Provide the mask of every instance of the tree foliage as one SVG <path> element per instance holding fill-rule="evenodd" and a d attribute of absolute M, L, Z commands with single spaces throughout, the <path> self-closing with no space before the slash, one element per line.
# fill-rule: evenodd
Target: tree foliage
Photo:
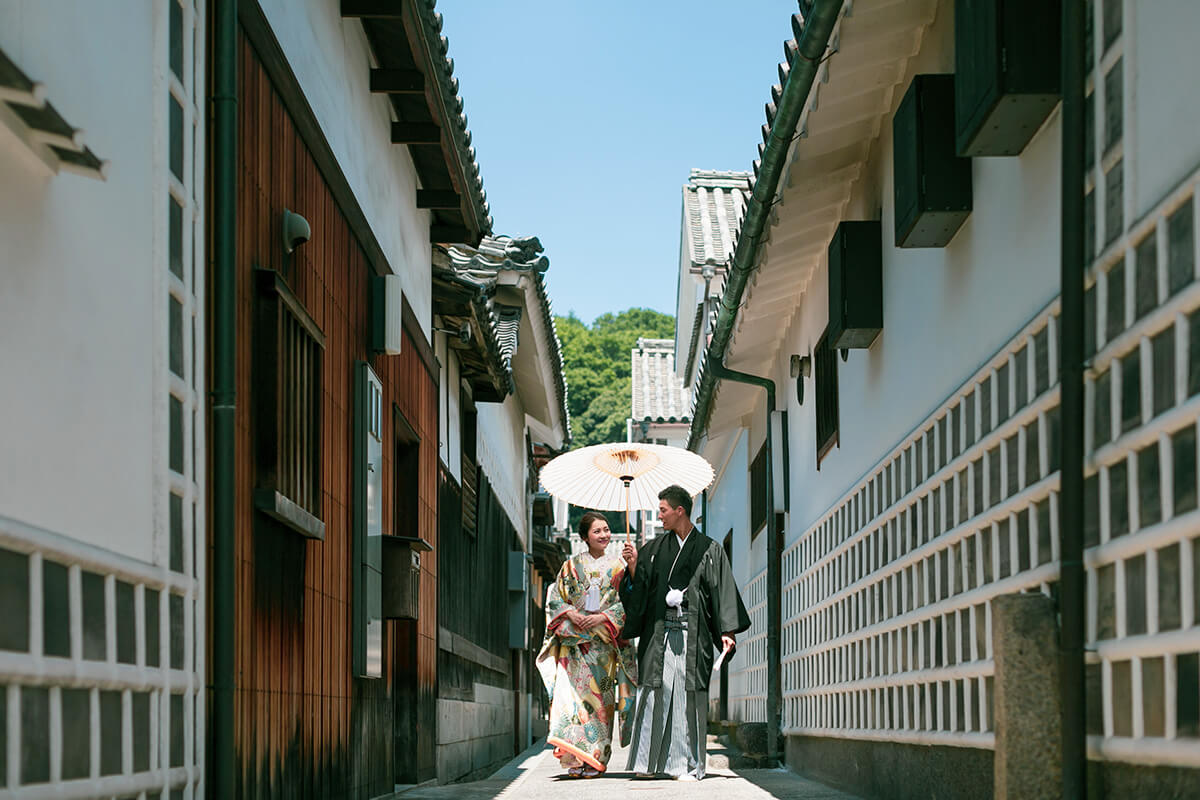
<path fill-rule="evenodd" d="M 625 439 L 625 421 L 631 410 L 631 352 L 638 338 L 671 338 L 674 334 L 674 317 L 651 309 L 634 308 L 617 313 L 604 313 L 589 327 L 573 314 L 556 318 L 556 326 L 561 339 L 573 432 L 573 445 L 577 447 Z"/>

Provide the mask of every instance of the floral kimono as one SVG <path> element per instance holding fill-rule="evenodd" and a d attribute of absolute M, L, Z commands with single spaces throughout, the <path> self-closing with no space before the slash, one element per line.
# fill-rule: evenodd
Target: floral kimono
<path fill-rule="evenodd" d="M 636 658 L 630 643 L 618 638 L 626 617 L 617 591 L 625 569 L 619 557 L 605 555 L 597 560 L 584 552 L 565 561 L 547 596 L 547 633 L 536 662 L 551 700 L 549 742 L 555 749 L 554 753 L 565 767 L 586 766 L 603 773 L 610 758 L 615 711 L 621 714 L 620 742 L 627 746 L 631 734 L 636 677 Z M 581 632 L 566 617 L 571 608 L 585 614 L 603 613 L 606 622 Z"/>

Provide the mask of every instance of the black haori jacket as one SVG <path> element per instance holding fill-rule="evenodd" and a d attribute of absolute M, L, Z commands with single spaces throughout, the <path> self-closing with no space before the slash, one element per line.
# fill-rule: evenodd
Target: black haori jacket
<path fill-rule="evenodd" d="M 719 544 L 695 528 L 685 540 L 682 552 L 678 551 L 678 538 L 669 530 L 639 548 L 635 578 L 624 578 L 618 589 L 627 614 L 622 639 L 638 637 L 639 685 L 658 689 L 663 683 L 664 621 L 667 614 L 678 613 L 666 606 L 665 597 L 670 588 L 684 589 L 683 614 L 687 622 L 686 661 L 686 690 L 708 691 L 716 651 L 723 633 L 739 633 L 748 629 L 751 622 L 732 575 L 730 564 Z"/>

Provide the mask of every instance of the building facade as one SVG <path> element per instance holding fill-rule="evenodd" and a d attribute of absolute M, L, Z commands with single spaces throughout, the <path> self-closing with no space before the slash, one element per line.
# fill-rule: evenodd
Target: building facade
<path fill-rule="evenodd" d="M 189 798 L 205 796 L 206 573 L 205 306 L 204 112 L 206 3 L 162 0 L 127 18 L 68 3 L 9 3 L 0 8 L 0 372 L 0 573 L 0 797 L 136 796 L 143 793 Z"/>
<path fill-rule="evenodd" d="M 434 252 L 434 285 L 438 362 L 443 365 L 439 402 L 444 410 L 440 475 L 439 514 L 444 570 L 439 579 L 437 777 L 443 782 L 485 776 L 528 746 L 546 730 L 547 706 L 541 680 L 532 663 L 544 631 L 544 597 L 564 554 L 549 534 L 555 518 L 549 497 L 538 494 L 538 469 L 551 455 L 567 449 L 570 433 L 561 351 L 543 275 L 550 265 L 536 237 L 488 237 L 477 246 L 455 245 Z"/>
<path fill-rule="evenodd" d="M 788 765 L 864 793 L 893 797 L 980 797 L 991 791 L 997 734 L 993 609 L 995 598 L 1017 592 L 1058 596 L 1060 569 L 1060 160 L 1062 131 L 1058 98 L 1057 3 L 1026 22 L 1047 39 L 1017 67 L 1015 44 L 1002 62 L 976 56 L 1004 27 L 968 2 L 818 2 L 796 24 L 770 105 L 745 224 L 693 386 L 696 402 L 690 445 L 713 462 L 718 477 L 707 495 L 706 531 L 732 540 L 734 568 L 754 621 L 729 675 L 728 717 L 780 725 Z M 1179 32 L 1199 22 L 1190 3 L 1087 3 L 1085 395 L 1086 726 L 1092 779 L 1105 793 L 1184 796 L 1200 782 L 1200 637 L 1196 601 L 1196 352 L 1196 138 L 1189 133 L 1196 89 L 1168 79 L 1196 56 Z M 1008 68 L 1028 70 L 1018 115 L 990 117 L 989 70 Z M 729 370 L 767 379 L 758 385 L 742 383 Z M 769 651 L 773 614 L 780 648 Z"/>

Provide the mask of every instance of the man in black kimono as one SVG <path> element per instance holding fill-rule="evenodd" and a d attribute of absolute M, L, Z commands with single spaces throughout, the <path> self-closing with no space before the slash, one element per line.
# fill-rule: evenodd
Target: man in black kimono
<path fill-rule="evenodd" d="M 666 532 L 636 550 L 627 543 L 622 554 L 629 567 L 619 589 L 627 616 L 622 638 L 638 637 L 639 685 L 628 769 L 645 778 L 663 772 L 679 780 L 700 780 L 705 773 L 708 695 L 716 645 L 733 650 L 736 634 L 749 628 L 751 623 L 722 547 L 695 528 L 690 519 L 693 498 L 679 486 L 669 486 L 659 494 L 659 515 Z"/>

